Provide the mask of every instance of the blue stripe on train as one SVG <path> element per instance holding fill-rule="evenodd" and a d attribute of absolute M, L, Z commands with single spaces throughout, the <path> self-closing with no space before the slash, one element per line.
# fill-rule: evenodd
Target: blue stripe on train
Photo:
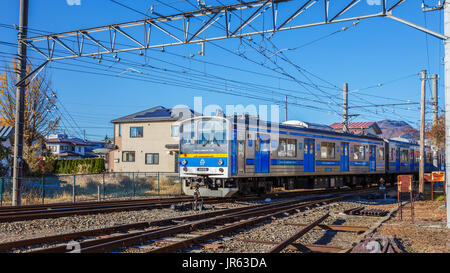
<path fill-rule="evenodd" d="M 227 167 L 227 157 L 210 157 L 200 158 L 194 157 L 192 158 L 180 158 L 179 162 L 180 166 L 185 167 L 183 166 L 190 167 Z M 220 160 L 218 159 L 222 159 L 223 163 L 223 165 L 219 165 L 218 161 Z M 186 165 L 183 165 L 181 162 L 184 160 L 188 161 Z"/>
<path fill-rule="evenodd" d="M 340 165 L 341 162 L 339 161 L 316 161 L 316 165 Z"/>
<path fill-rule="evenodd" d="M 350 162 L 350 165 L 355 166 L 368 166 L 369 164 L 369 162 Z"/>
<path fill-rule="evenodd" d="M 302 160 L 276 160 L 272 159 L 271 161 L 271 165 L 304 165 L 304 161 Z"/>

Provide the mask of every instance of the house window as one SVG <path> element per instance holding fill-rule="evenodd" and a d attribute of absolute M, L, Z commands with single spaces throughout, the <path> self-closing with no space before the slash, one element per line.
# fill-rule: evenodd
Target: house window
<path fill-rule="evenodd" d="M 353 159 L 356 160 L 364 160 L 365 158 L 365 146 L 361 145 L 354 145 Z"/>
<path fill-rule="evenodd" d="M 171 128 L 171 136 L 174 137 L 179 137 L 179 126 L 177 125 L 172 125 Z"/>
<path fill-rule="evenodd" d="M 321 158 L 324 159 L 334 159 L 335 157 L 335 143 L 323 142 L 322 141 L 320 149 L 321 153 Z"/>
<path fill-rule="evenodd" d="M 145 164 L 150 165 L 155 165 L 159 164 L 159 154 L 157 153 L 147 153 L 146 155 L 146 159 Z"/>
<path fill-rule="evenodd" d="M 135 162 L 135 152 L 133 151 L 126 151 L 122 152 L 122 162 Z"/>
<path fill-rule="evenodd" d="M 118 136 L 121 136 L 122 128 L 122 124 L 119 124 L 118 129 Z"/>
<path fill-rule="evenodd" d="M 130 137 L 133 138 L 142 138 L 143 136 L 143 127 L 130 127 Z"/>

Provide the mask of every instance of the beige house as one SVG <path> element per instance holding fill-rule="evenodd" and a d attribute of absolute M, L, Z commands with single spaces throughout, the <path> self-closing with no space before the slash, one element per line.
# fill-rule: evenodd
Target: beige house
<path fill-rule="evenodd" d="M 192 117 L 194 112 L 187 108 L 175 108 L 169 109 L 161 106 L 157 106 L 140 112 L 116 119 L 111 121 L 114 125 L 114 142 L 116 149 L 111 151 L 109 155 L 109 172 L 178 172 L 179 161 L 178 157 L 179 141 L 179 122 L 184 119 Z"/>

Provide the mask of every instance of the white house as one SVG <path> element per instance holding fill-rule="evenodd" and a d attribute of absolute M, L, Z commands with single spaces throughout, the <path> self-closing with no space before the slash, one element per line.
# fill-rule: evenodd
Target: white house
<path fill-rule="evenodd" d="M 92 155 L 85 152 L 85 147 L 88 146 L 86 143 L 77 139 L 69 138 L 64 134 L 52 134 L 47 136 L 45 141 L 48 149 L 55 155 L 59 158 L 72 159 L 84 158 L 89 157 L 96 157 Z"/>

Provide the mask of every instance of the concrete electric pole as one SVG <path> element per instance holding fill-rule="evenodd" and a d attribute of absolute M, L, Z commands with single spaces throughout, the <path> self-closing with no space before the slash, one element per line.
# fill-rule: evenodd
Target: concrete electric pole
<path fill-rule="evenodd" d="M 343 132 L 348 133 L 348 83 L 344 83 L 343 90 Z"/>
<path fill-rule="evenodd" d="M 450 39 L 444 39 L 444 48 L 445 56 L 444 60 L 445 70 L 445 155 L 446 187 L 447 199 L 446 197 L 447 223 L 447 228 L 450 228 L 450 198 L 448 198 L 448 195 L 450 191 L 450 177 L 449 173 L 450 169 Z M 444 36 L 450 37 L 450 1 L 444 1 Z"/>
<path fill-rule="evenodd" d="M 25 82 L 16 88 L 15 122 L 14 147 L 13 179 L 12 200 L 12 206 L 19 206 L 21 203 L 21 198 L 20 187 L 22 179 L 23 148 L 24 118 L 24 112 Z M 26 76 L 27 54 L 27 46 L 20 42 L 23 39 L 27 37 L 28 19 L 28 10 L 29 0 L 20 0 L 20 15 L 19 19 L 18 42 L 17 72 L 17 83 L 21 82 Z"/>
<path fill-rule="evenodd" d="M 419 174 L 419 194 L 421 199 L 423 198 L 424 192 L 424 177 L 425 155 L 425 120 L 425 99 L 426 81 L 427 73 L 425 69 L 421 73 L 421 112 L 420 135 L 420 151 Z"/>

